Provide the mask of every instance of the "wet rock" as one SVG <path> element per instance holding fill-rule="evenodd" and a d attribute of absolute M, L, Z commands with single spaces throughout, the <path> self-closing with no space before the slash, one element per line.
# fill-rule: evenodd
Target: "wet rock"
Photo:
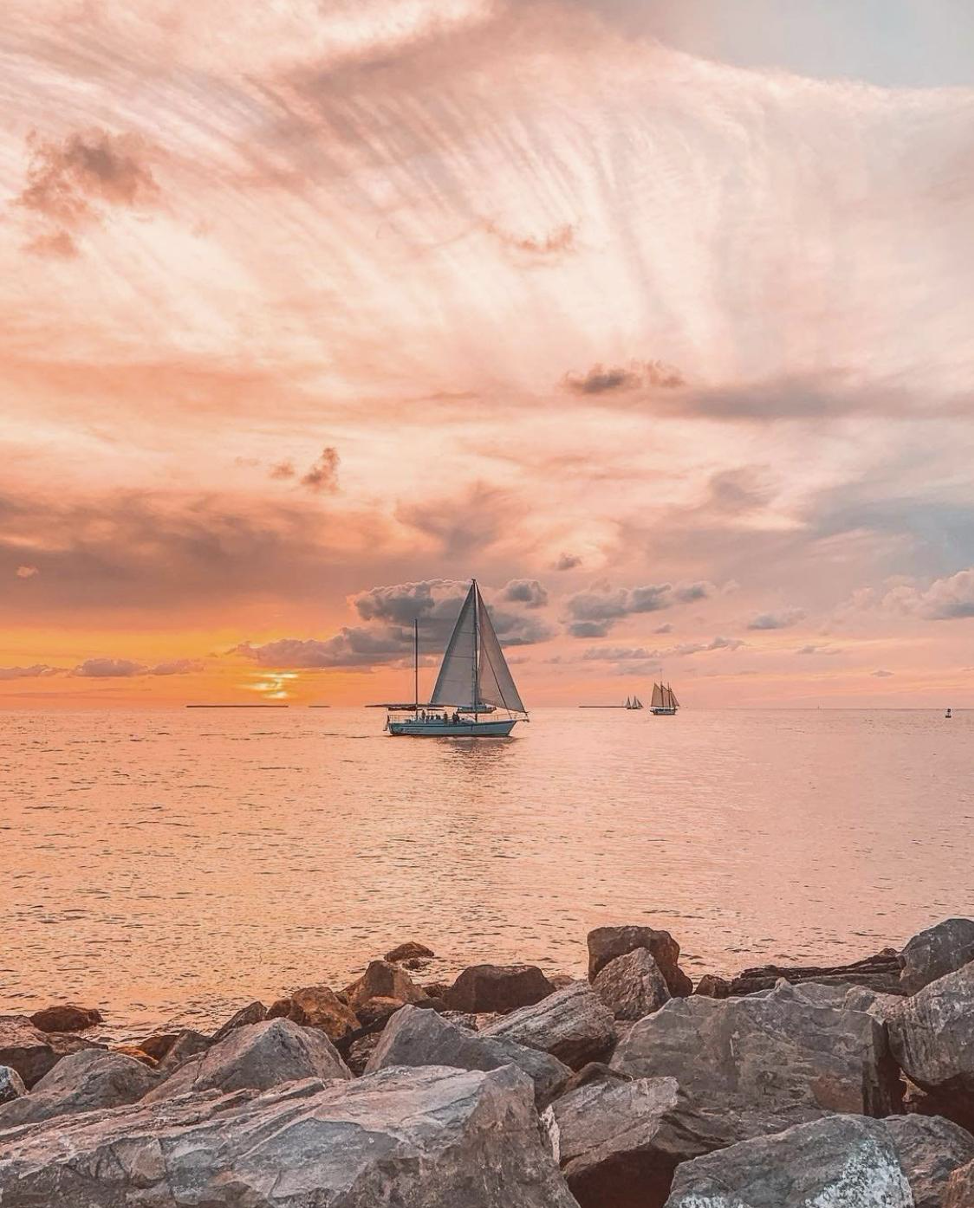
<path fill-rule="evenodd" d="M 377 997 L 366 1001 L 359 1006 L 356 1013 L 361 1025 L 366 1026 L 387 1021 L 401 1008 L 405 1005 L 402 1000 L 394 998 Z"/>
<path fill-rule="evenodd" d="M 111 1108 L 137 1101 L 157 1085 L 159 1078 L 139 1061 L 116 1052 L 89 1049 L 67 1056 L 36 1084 L 30 1094 L 0 1107 L 0 1133 L 18 1126 L 101 1108 Z"/>
<path fill-rule="evenodd" d="M 393 998 L 405 1003 L 415 1003 L 425 998 L 425 993 L 417 986 L 403 969 L 389 961 L 371 961 L 362 976 L 346 988 L 349 1006 L 354 1010 L 360 1005 L 373 998 Z"/>
<path fill-rule="evenodd" d="M 186 1029 L 180 1032 L 159 1063 L 160 1070 L 167 1073 L 172 1072 L 190 1058 L 207 1051 L 211 1046 L 212 1042 L 208 1037 L 192 1029 Z"/>
<path fill-rule="evenodd" d="M 896 1208 L 914 1208 L 913 1198 L 892 1139 L 883 1122 L 850 1115 L 834 1115 L 818 1121 L 798 1125 L 780 1133 L 746 1141 L 684 1163 L 677 1168 L 666 1208 Z"/>
<path fill-rule="evenodd" d="M 931 983 L 911 997 L 904 999 L 899 1009 L 889 1017 L 888 1026 L 892 1052 L 907 1077 L 930 1096 L 930 1108 L 967 1128 L 974 1129 L 974 963 L 969 963 L 960 969 Z"/>
<path fill-rule="evenodd" d="M 814 966 L 785 966 L 769 965 L 745 969 L 739 976 L 730 981 L 730 995 L 741 996 L 772 988 L 780 978 L 792 984 L 812 982 L 822 985 L 865 986 L 882 993 L 903 994 L 899 979 L 900 971 L 900 956 L 894 949 L 885 949 L 881 953 L 847 965 L 818 967 Z"/>
<path fill-rule="evenodd" d="M 719 999 L 727 998 L 730 994 L 730 982 L 724 978 L 711 974 L 706 974 L 700 980 L 694 990 L 694 994 Z"/>
<path fill-rule="evenodd" d="M 965 918 L 951 918 L 921 932 L 909 940 L 900 954 L 902 967 L 899 978 L 901 989 L 904 993 L 912 995 L 939 978 L 956 971 L 974 960 L 974 920 Z"/>
<path fill-rule="evenodd" d="M 435 954 L 431 949 L 416 941 L 409 941 L 396 947 L 384 955 L 385 961 L 393 963 L 413 959 L 422 959 L 426 960 L 434 958 Z"/>
<path fill-rule="evenodd" d="M 42 1124 L 22 1131 L 6 1143 L 0 1171 L 0 1200 L 6 1208 L 34 1208 L 55 1203 L 61 1208 L 120 1208 L 122 1204 L 205 1205 L 209 1208 L 309 1208 L 374 1208 L 379 1204 L 429 1208 L 573 1208 L 575 1204 L 539 1131 L 530 1080 L 510 1066 L 487 1072 L 438 1068 L 385 1070 L 351 1083 L 322 1084 L 309 1080 L 259 1095 L 246 1091 L 223 1097 L 208 1093 L 162 1104 L 149 1102 Z"/>
<path fill-rule="evenodd" d="M 554 991 L 552 986 L 539 967 L 528 965 L 502 966 L 483 964 L 463 969 L 446 995 L 446 1001 L 452 1009 L 474 1013 L 489 1012 L 504 1014 L 521 1007 L 537 1003 Z"/>
<path fill-rule="evenodd" d="M 81 1007 L 73 1004 L 59 1004 L 37 1011 L 29 1019 L 39 1031 L 47 1033 L 82 1031 L 104 1021 L 98 1009 Z"/>
<path fill-rule="evenodd" d="M 240 1009 L 213 1034 L 211 1039 L 215 1043 L 221 1041 L 235 1029 L 239 1027 L 264 1021 L 267 1016 L 267 1009 L 264 1004 L 258 1001 L 254 1001 Z"/>
<path fill-rule="evenodd" d="M 670 1189 L 674 1170 L 679 1162 L 689 1155 L 668 1118 L 678 1104 L 678 1083 L 672 1078 L 619 1081 L 611 1078 L 592 1081 L 562 1096 L 548 1108 L 543 1118 L 570 1189 L 582 1208 L 662 1208 Z"/>
<path fill-rule="evenodd" d="M 137 1045 L 123 1044 L 109 1047 L 110 1052 L 117 1053 L 132 1059 L 136 1060 L 145 1066 L 151 1069 L 155 1069 L 160 1064 L 157 1060 L 138 1046 Z"/>
<path fill-rule="evenodd" d="M 63 1057 L 83 1049 L 105 1047 L 75 1036 L 59 1033 L 45 1033 L 38 1030 L 26 1016 L 2 1016 L 0 1020 L 0 1065 L 5 1065 L 16 1071 L 29 1090 Z"/>
<path fill-rule="evenodd" d="M 606 963 L 593 980 L 592 987 L 616 1019 L 637 1020 L 659 1009 L 671 997 L 665 978 L 648 949 L 640 948 Z"/>
<path fill-rule="evenodd" d="M 325 1080 L 350 1078 L 351 1074 L 325 1033 L 318 1029 L 302 1027 L 288 1020 L 276 1019 L 235 1029 L 222 1041 L 180 1065 L 163 1083 L 146 1096 L 146 1101 L 156 1101 L 212 1088 L 225 1092 L 248 1088 L 263 1090 L 291 1081 L 309 1078 Z"/>
<path fill-rule="evenodd" d="M 941 1208 L 951 1174 L 966 1163 L 974 1161 L 974 1137 L 963 1128 L 943 1118 L 917 1116 L 888 1117 L 885 1123 L 899 1155 L 902 1167 L 912 1189 L 916 1208 Z"/>
<path fill-rule="evenodd" d="M 974 1161 L 953 1172 L 948 1182 L 942 1208 L 970 1208 L 974 1203 Z"/>
<path fill-rule="evenodd" d="M 502 1038 L 492 1039 L 453 1025 L 435 1013 L 408 1006 L 402 1009 L 387 1026 L 366 1067 L 367 1074 L 392 1066 L 424 1066 L 435 1065 L 472 1070 L 493 1070 L 509 1064 L 515 1065 L 533 1080 L 537 1102 L 542 1105 L 550 1101 L 566 1083 L 571 1073 L 567 1066 L 549 1054 Z"/>
<path fill-rule="evenodd" d="M 161 1032 L 152 1034 L 137 1043 L 137 1047 L 157 1061 L 161 1061 L 171 1049 L 180 1034 L 179 1032 Z"/>
<path fill-rule="evenodd" d="M 297 990 L 288 998 L 276 1001 L 268 1011 L 267 1018 L 286 1018 L 300 1025 L 320 1029 L 333 1041 L 341 1040 L 359 1029 L 360 1024 L 355 1012 L 326 985 L 316 985 Z"/>
<path fill-rule="evenodd" d="M 755 997 L 719 1000 L 696 996 L 670 1001 L 660 1010 L 635 1024 L 613 1054 L 611 1066 L 635 1077 L 675 1077 L 699 1118 L 694 1126 L 712 1148 L 783 1129 L 832 1111 L 884 1116 L 899 1109 L 901 1090 L 898 1072 L 889 1053 L 884 1026 L 867 1013 L 812 1005 L 798 998 Z"/>
<path fill-rule="evenodd" d="M 679 967 L 678 962 L 680 951 L 679 945 L 669 932 L 642 926 L 609 926 L 595 929 L 588 934 L 587 941 L 589 956 L 589 980 L 593 981 L 602 968 L 611 961 L 638 948 L 645 948 L 650 952 L 664 976 L 670 994 L 675 997 L 689 995 L 692 991 L 692 982 Z"/>
<path fill-rule="evenodd" d="M 524 1007 L 500 1019 L 480 1031 L 480 1036 L 505 1037 L 521 1044 L 548 1052 L 573 1069 L 577 1069 L 608 1054 L 617 1040 L 612 1014 L 588 984 L 581 982 L 555 992 L 536 1004 Z"/>
<path fill-rule="evenodd" d="M 0 1065 L 0 1106 L 10 1102 L 26 1094 L 26 1088 L 23 1081 L 17 1071 L 7 1066 Z"/>

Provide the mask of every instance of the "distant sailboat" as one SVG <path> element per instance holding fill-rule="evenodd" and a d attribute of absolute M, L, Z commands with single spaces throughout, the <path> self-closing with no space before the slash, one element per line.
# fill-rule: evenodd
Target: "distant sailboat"
<path fill-rule="evenodd" d="M 411 717 L 396 718 L 389 714 L 385 728 L 392 735 L 443 737 L 507 737 L 519 719 L 515 714 L 527 715 L 503 653 L 478 586 L 474 579 L 462 606 L 444 656 L 429 704 L 420 706 L 418 689 L 418 624 L 414 626 L 414 701 Z M 508 718 L 480 721 L 480 716 L 494 713 L 497 709 L 506 710 Z"/>
<path fill-rule="evenodd" d="M 650 710 L 655 715 L 674 716 L 679 708 L 679 703 L 670 685 L 654 682 Z"/>
<path fill-rule="evenodd" d="M 952 719 L 952 711 L 950 707 L 948 707 L 945 714 L 945 719 Z"/>
<path fill-rule="evenodd" d="M 644 708 L 638 697 L 634 696 L 630 699 L 627 695 L 625 706 L 626 710 L 640 710 Z"/>

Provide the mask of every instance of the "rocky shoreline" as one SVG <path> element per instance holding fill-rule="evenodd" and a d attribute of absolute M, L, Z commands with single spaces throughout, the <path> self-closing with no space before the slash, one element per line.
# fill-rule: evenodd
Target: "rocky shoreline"
<path fill-rule="evenodd" d="M 413 941 L 385 954 L 344 990 L 310 984 L 271 1004 L 247 1003 L 211 1035 L 175 1028 L 111 1047 L 85 1037 L 102 1021 L 98 1011 L 63 1003 L 27 1016 L 0 1016 L 0 1203 L 5 1208 L 118 1208 L 122 1205 L 217 1208 L 792 1208 L 974 1208 L 974 920 L 956 918 L 920 933 L 904 945 L 844 966 L 747 968 L 732 980 L 705 974 L 695 985 L 679 965 L 680 945 L 669 933 L 642 926 L 600 927 L 588 935 L 588 978 L 548 977 L 536 966 L 471 965 L 450 984 L 423 981 L 433 952 Z"/>

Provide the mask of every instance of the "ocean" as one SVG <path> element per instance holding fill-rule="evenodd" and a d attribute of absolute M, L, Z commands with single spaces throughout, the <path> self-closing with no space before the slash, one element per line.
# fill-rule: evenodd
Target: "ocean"
<path fill-rule="evenodd" d="M 440 980 L 481 961 L 538 963 L 548 973 L 583 973 L 587 930 L 606 923 L 646 923 L 674 933 L 691 977 L 767 962 L 835 962 L 865 956 L 951 914 L 974 914 L 974 714 L 925 711 L 681 711 L 677 718 L 654 718 L 647 712 L 540 709 L 506 741 L 389 738 L 378 709 L 0 713 L 5 765 L 0 803 L 0 1013 L 24 1012 L 65 998 L 103 1010 L 108 1037 L 134 1039 L 163 1024 L 209 1029 L 255 997 L 269 1003 L 291 989 L 324 981 L 338 989 L 399 941 L 421 940 L 438 954 L 421 979 Z"/>

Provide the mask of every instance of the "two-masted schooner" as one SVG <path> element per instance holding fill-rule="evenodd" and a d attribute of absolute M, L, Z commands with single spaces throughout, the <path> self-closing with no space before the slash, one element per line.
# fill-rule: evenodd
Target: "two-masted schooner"
<path fill-rule="evenodd" d="M 419 704 L 418 677 L 418 622 L 414 623 L 414 702 L 408 714 L 396 716 L 390 710 L 385 727 L 389 734 L 434 737 L 507 737 L 526 712 L 495 632 L 477 583 L 474 579 L 462 606 L 449 642 L 428 704 Z M 490 718 L 499 708 L 508 714 L 505 718 Z"/>
<path fill-rule="evenodd" d="M 643 705 L 637 696 L 631 697 L 627 696 L 624 708 L 627 710 L 639 710 L 643 709 Z"/>
<path fill-rule="evenodd" d="M 651 713 L 658 716 L 675 716 L 679 707 L 679 703 L 670 685 L 654 682 L 650 708 Z"/>

